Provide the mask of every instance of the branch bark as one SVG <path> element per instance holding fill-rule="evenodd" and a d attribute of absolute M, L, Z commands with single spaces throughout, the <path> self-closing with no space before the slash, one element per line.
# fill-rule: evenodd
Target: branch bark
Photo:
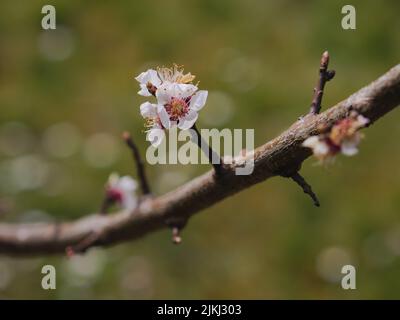
<path fill-rule="evenodd" d="M 274 139 L 256 149 L 254 155 L 254 170 L 252 174 L 247 176 L 235 176 L 235 165 L 227 165 L 222 175 L 215 175 L 212 170 L 192 180 L 173 191 L 158 197 L 144 199 L 132 213 L 126 211 L 108 215 L 95 214 L 70 222 L 55 224 L 42 223 L 36 224 L 0 224 L 0 253 L 4 253 L 16 255 L 64 253 L 66 247 L 75 245 L 93 233 L 102 233 L 100 237 L 91 246 L 107 246 L 139 238 L 151 232 L 168 227 L 165 221 L 172 218 L 188 219 L 196 213 L 222 200 L 251 186 L 275 176 L 289 176 L 298 171 L 303 161 L 311 155 L 311 150 L 301 147 L 301 143 L 309 136 L 319 134 L 323 127 L 331 127 L 335 122 L 348 116 L 349 110 L 354 110 L 368 118 L 372 123 L 393 109 L 400 104 L 400 65 L 397 65 L 378 79 L 328 110 L 320 114 L 309 114 L 295 122 L 290 128 Z"/>

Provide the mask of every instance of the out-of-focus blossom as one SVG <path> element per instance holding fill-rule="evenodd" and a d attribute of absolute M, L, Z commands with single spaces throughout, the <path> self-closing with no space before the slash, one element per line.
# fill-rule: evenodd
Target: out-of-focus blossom
<path fill-rule="evenodd" d="M 110 175 L 110 176 L 106 185 L 106 195 L 107 199 L 111 202 L 118 203 L 122 208 L 130 210 L 135 208 L 137 204 L 137 198 L 135 192 L 137 188 L 137 183 L 134 179 L 129 176 L 123 176 L 121 178 L 118 174 L 114 173 Z"/>
<path fill-rule="evenodd" d="M 369 120 L 363 116 L 355 112 L 353 112 L 349 117 L 339 121 L 332 128 L 329 133 L 310 137 L 305 140 L 302 145 L 305 147 L 312 149 L 313 153 L 321 162 L 326 163 L 332 161 L 339 152 L 347 156 L 352 156 L 358 153 L 358 146 L 363 136 L 358 130 L 366 126 L 369 122 Z"/>

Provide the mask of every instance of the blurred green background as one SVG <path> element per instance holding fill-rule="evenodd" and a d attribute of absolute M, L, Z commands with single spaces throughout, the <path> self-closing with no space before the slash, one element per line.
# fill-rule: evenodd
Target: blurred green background
<path fill-rule="evenodd" d="M 137 95 L 138 86 L 133 77 L 149 67 L 181 63 L 200 80 L 200 88 L 210 91 L 208 103 L 200 114 L 199 126 L 205 128 L 255 128 L 256 145 L 260 145 L 278 134 L 308 110 L 322 50 L 328 49 L 331 55 L 331 67 L 337 71 L 336 79 L 328 84 L 323 106 L 331 106 L 374 79 L 399 62 L 400 44 L 400 3 L 396 1 L 350 1 L 357 9 L 357 29 L 345 31 L 341 27 L 341 8 L 349 1 L 240 1 L 236 0 L 160 1 L 20 1 L 3 0 L 0 4 L 0 192 L 1 220 L 16 222 L 57 221 L 77 218 L 96 211 L 100 205 L 104 184 L 110 172 L 135 173 L 129 152 L 120 140 L 121 131 L 130 130 L 144 153 L 147 146 L 138 107 L 145 99 Z M 140 240 L 105 249 L 92 249 L 85 255 L 71 259 L 61 256 L 26 258 L 0 257 L 0 298 L 68 299 L 108 298 L 117 299 L 176 298 L 187 299 L 210 298 L 345 298 L 400 298 L 400 184 L 399 111 L 395 110 L 367 130 L 358 156 L 351 158 L 339 157 L 334 165 L 327 168 L 315 165 L 316 159 L 304 162 L 302 173 L 312 184 L 322 203 L 321 208 L 316 208 L 297 186 L 284 178 L 275 178 L 243 192 L 195 216 L 184 231 L 182 246 L 171 245 L 169 230 L 152 234 Z M 159 195 L 210 169 L 207 165 L 167 165 L 148 167 L 152 187 Z M 57 290 L 46 291 L 41 288 L 41 266 L 52 263 L 57 269 Z M 57 9 L 57 30 L 41 30 L 41 7 L 52 3 Z M 341 289 L 341 267 L 351 263 L 357 268 L 357 290 Z"/>

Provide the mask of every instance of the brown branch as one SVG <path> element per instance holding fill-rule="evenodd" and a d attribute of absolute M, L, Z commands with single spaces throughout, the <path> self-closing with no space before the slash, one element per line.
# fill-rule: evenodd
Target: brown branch
<path fill-rule="evenodd" d="M 71 222 L 67 222 L 57 225 L 47 223 L 33 224 L 0 224 L 0 252 L 11 254 L 37 254 L 64 253 L 66 247 L 75 245 L 85 238 L 94 230 L 101 230 L 103 236 L 94 244 L 107 246 L 136 239 L 167 226 L 165 221 L 173 217 L 188 219 L 194 214 L 232 195 L 270 178 L 279 175 L 283 172 L 295 172 L 304 160 L 310 156 L 310 150 L 303 148 L 301 144 L 307 137 L 320 133 L 322 126 L 330 127 L 339 120 L 348 116 L 348 111 L 352 109 L 370 119 L 372 123 L 396 107 L 400 102 L 400 65 L 397 65 L 378 79 L 328 110 L 318 115 L 308 115 L 300 119 L 279 136 L 256 149 L 254 155 L 254 170 L 252 174 L 247 176 L 235 176 L 235 165 L 225 166 L 222 175 L 217 179 L 212 170 L 192 180 L 173 191 L 158 197 L 144 199 L 133 212 L 124 211 L 115 214 L 105 215 L 95 214 Z"/>
<path fill-rule="evenodd" d="M 93 231 L 95 232 L 90 233 L 87 237 L 82 240 L 77 244 L 73 246 L 68 246 L 66 249 L 66 255 L 70 257 L 76 254 L 80 254 L 86 252 L 89 248 L 95 244 L 95 242 L 99 240 L 101 236 L 101 233 L 97 232 Z"/>
<path fill-rule="evenodd" d="M 328 51 L 325 51 L 322 55 L 320 63 L 319 73 L 319 77 L 318 82 L 316 88 L 314 88 L 314 94 L 310 110 L 311 115 L 312 114 L 317 114 L 320 112 L 321 108 L 321 104 L 323 93 L 323 92 L 326 82 L 332 80 L 335 75 L 335 71 L 333 70 L 328 70 L 329 60 L 329 55 Z"/>
<path fill-rule="evenodd" d="M 131 136 L 129 132 L 124 132 L 123 134 L 123 138 L 125 141 L 127 145 L 131 150 L 134 159 L 136 164 L 137 173 L 141 188 L 143 195 L 147 195 L 151 194 L 149 184 L 146 176 L 144 167 L 144 163 L 141 157 L 138 149 Z"/>

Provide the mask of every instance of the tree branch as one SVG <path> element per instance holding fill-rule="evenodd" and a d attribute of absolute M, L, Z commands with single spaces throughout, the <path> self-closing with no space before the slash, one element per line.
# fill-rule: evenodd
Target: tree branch
<path fill-rule="evenodd" d="M 330 127 L 339 120 L 347 117 L 350 109 L 354 110 L 368 118 L 373 122 L 396 107 L 400 102 L 400 65 L 397 65 L 378 79 L 328 110 L 318 115 L 310 114 L 300 119 L 279 136 L 256 149 L 254 155 L 254 170 L 252 174 L 247 176 L 235 176 L 235 165 L 226 165 L 221 176 L 216 178 L 212 170 L 192 180 L 173 191 L 158 197 L 144 199 L 137 208 L 132 212 L 125 211 L 108 215 L 94 214 L 74 221 L 57 224 L 42 223 L 36 224 L 0 224 L 0 253 L 17 254 L 37 254 L 64 253 L 66 247 L 76 245 L 93 232 L 99 232 L 103 235 L 95 241 L 91 246 L 100 245 L 107 246 L 139 238 L 151 232 L 167 227 L 166 221 L 170 218 L 176 218 L 188 219 L 194 214 L 222 200 L 251 186 L 275 176 L 282 175 L 282 172 L 297 172 L 303 161 L 311 155 L 310 150 L 302 147 L 301 143 L 309 136 L 319 134 L 323 127 Z"/>

